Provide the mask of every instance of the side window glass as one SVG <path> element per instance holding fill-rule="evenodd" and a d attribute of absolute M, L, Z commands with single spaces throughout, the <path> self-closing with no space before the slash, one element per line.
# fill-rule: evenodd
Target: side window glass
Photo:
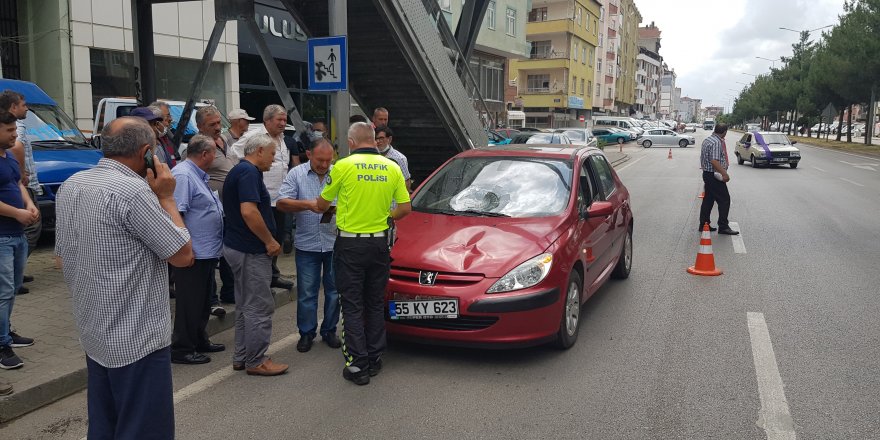
<path fill-rule="evenodd" d="M 599 155 L 590 155 L 590 164 L 598 181 L 598 185 L 597 192 L 602 194 L 599 198 L 604 201 L 607 201 L 617 188 L 609 165 L 603 156 Z"/>
<path fill-rule="evenodd" d="M 745 142 L 750 144 L 752 136 L 751 134 L 747 134 L 745 137 Z"/>

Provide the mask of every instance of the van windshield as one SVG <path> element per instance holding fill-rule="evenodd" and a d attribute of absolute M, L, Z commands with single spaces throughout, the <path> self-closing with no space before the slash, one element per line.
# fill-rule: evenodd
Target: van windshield
<path fill-rule="evenodd" d="M 80 144 L 85 144 L 87 143 L 83 135 L 68 116 L 57 107 L 44 104 L 34 104 L 30 103 L 28 106 L 29 110 L 25 119 L 26 133 L 30 141 L 67 141 Z"/>

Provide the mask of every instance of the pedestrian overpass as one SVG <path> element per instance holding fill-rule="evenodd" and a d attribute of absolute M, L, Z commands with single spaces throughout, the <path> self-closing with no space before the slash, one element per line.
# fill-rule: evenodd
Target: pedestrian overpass
<path fill-rule="evenodd" d="M 493 124 L 468 65 L 467 56 L 472 49 L 489 0 L 477 0 L 465 5 L 459 28 L 454 32 L 450 29 L 436 0 L 347 0 L 348 72 L 349 92 L 353 100 L 369 114 L 376 107 L 388 108 L 396 148 L 406 154 L 414 180 L 421 181 L 446 160 L 459 152 L 488 144 L 486 129 Z M 286 88 L 276 65 L 254 21 L 254 0 L 215 0 L 217 22 L 207 46 L 182 118 L 188 118 L 227 21 L 236 19 L 246 23 L 292 123 L 300 131 L 303 126 L 300 114 Z M 152 34 L 152 4 L 173 2 L 182 0 L 133 0 L 133 19 L 140 99 L 148 103 L 155 98 Z M 330 0 L 279 0 L 309 37 L 330 36 Z"/>

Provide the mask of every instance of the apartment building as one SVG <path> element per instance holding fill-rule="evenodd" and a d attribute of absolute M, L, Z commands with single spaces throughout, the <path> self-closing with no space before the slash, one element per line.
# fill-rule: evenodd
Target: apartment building
<path fill-rule="evenodd" d="M 639 28 L 638 48 L 639 52 L 636 59 L 635 101 L 634 108 L 635 112 L 634 116 L 640 118 L 659 119 L 660 83 L 663 59 L 659 54 L 660 49 L 661 31 L 653 23 Z"/>
<path fill-rule="evenodd" d="M 680 98 L 681 105 L 679 115 L 680 121 L 686 123 L 697 122 L 701 122 L 701 101 L 702 100 L 685 96 Z"/>
<path fill-rule="evenodd" d="M 620 28 L 618 32 L 620 39 L 617 58 L 617 73 L 615 106 L 621 114 L 632 115 L 635 102 L 636 72 L 636 61 L 638 54 L 638 31 L 642 18 L 634 0 L 620 0 Z"/>
<path fill-rule="evenodd" d="M 667 64 L 663 62 L 663 72 L 661 77 L 660 100 L 659 111 L 661 119 L 674 119 L 675 108 L 676 104 L 674 100 L 674 96 L 676 85 L 676 80 L 677 76 L 674 69 L 669 68 Z"/>
<path fill-rule="evenodd" d="M 512 106 L 525 112 L 527 126 L 546 128 L 570 126 L 590 120 L 593 106 L 595 69 L 596 51 L 599 39 L 601 4 L 598 0 L 532 0 L 532 8 L 528 16 L 526 33 L 531 49 L 528 59 L 511 61 L 510 84 L 517 86 Z"/>
<path fill-rule="evenodd" d="M 637 43 L 638 45 L 637 29 L 642 17 L 632 0 L 601 0 L 599 43 L 598 53 L 596 59 L 596 71 L 595 82 L 599 85 L 594 92 L 594 111 L 600 113 L 630 115 L 635 101 Z"/>

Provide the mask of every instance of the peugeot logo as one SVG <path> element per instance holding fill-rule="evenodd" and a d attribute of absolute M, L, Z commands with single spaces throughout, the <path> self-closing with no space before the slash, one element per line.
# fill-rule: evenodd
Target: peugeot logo
<path fill-rule="evenodd" d="M 426 285 L 431 286 L 435 284 L 436 278 L 438 273 L 429 271 L 420 271 L 419 276 L 419 285 Z"/>

